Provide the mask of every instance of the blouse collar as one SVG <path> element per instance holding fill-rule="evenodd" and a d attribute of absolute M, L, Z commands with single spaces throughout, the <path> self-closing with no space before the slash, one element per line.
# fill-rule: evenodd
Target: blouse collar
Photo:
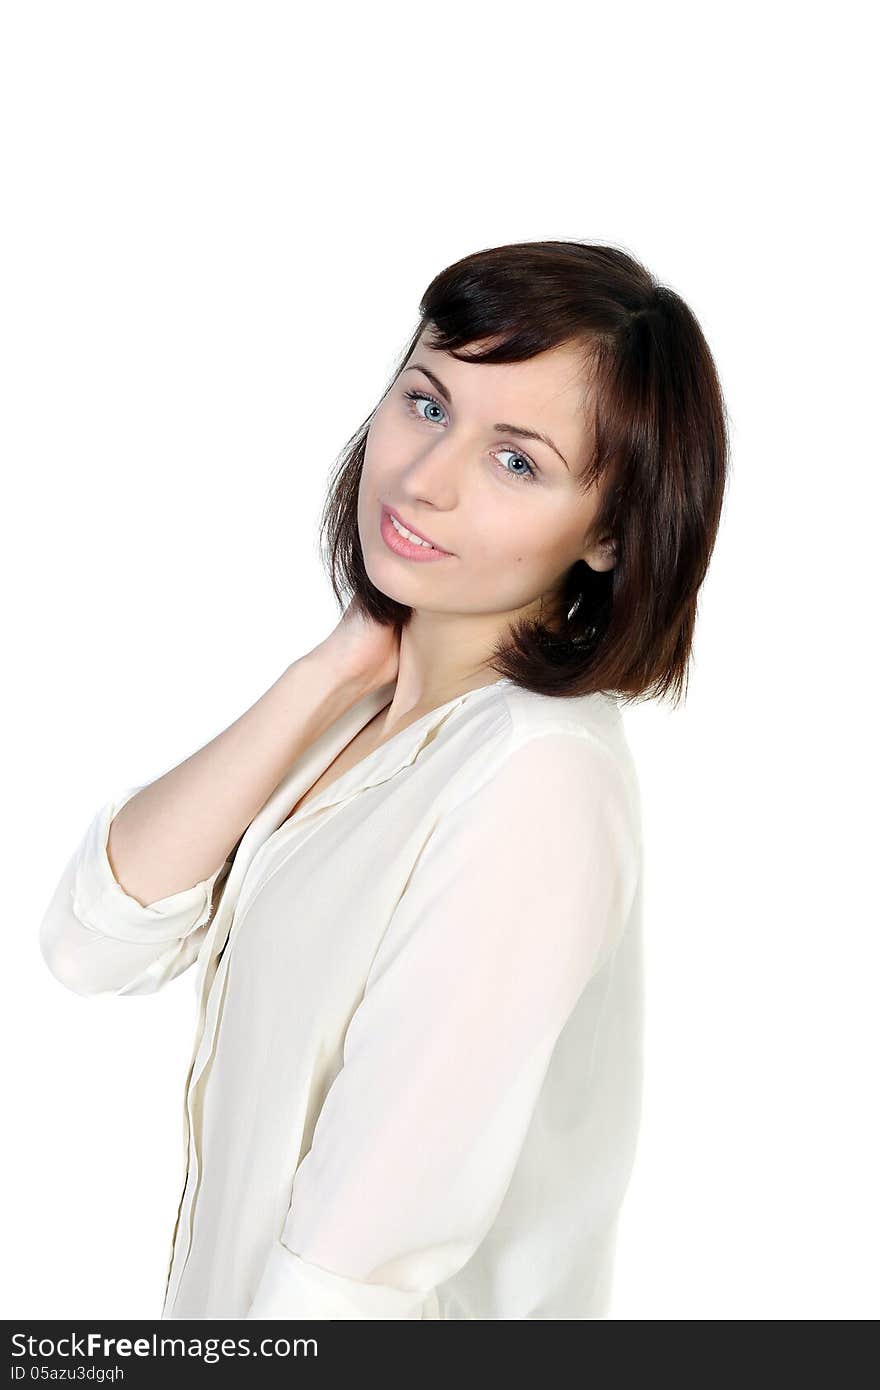
<path fill-rule="evenodd" d="M 247 860 L 249 847 L 262 845 L 288 817 L 290 810 L 330 765 L 341 751 L 392 698 L 396 682 L 390 682 L 358 700 L 316 740 L 294 763 L 245 832 L 239 851 L 244 850 L 243 859 Z M 507 678 L 501 678 L 444 702 L 392 736 L 338 777 L 314 797 L 294 816 L 295 820 L 337 803 L 354 792 L 379 784 L 413 763 L 441 725 L 465 702 L 474 702 L 488 692 L 511 683 Z"/>

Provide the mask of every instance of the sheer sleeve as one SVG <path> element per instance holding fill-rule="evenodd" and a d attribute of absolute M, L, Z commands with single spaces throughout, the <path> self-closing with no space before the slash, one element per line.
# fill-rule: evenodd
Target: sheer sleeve
<path fill-rule="evenodd" d="M 203 882 L 145 906 L 125 892 L 114 876 L 107 852 L 110 825 L 117 812 L 141 787 L 131 787 L 99 809 L 61 876 L 39 927 L 39 944 L 44 960 L 54 977 L 75 993 L 86 995 L 101 993 L 139 994 L 153 993 L 193 963 L 209 926 L 213 909 L 231 866 L 229 859 Z"/>
<path fill-rule="evenodd" d="M 310 1149 L 295 1172 L 286 1220 L 264 1263 L 247 1318 L 418 1318 L 430 1290 L 462 1268 L 485 1237 L 505 1196 L 557 1040 L 583 989 L 612 956 L 628 919 L 640 870 L 641 843 L 635 785 L 615 754 L 588 733 L 551 731 L 533 735 L 504 757 L 498 769 L 435 824 L 391 918 L 344 1040 L 343 1061 L 319 1113 Z"/>

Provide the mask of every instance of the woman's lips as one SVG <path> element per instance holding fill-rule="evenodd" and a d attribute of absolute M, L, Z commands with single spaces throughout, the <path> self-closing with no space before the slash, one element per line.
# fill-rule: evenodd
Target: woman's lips
<path fill-rule="evenodd" d="M 388 548 L 403 558 L 419 561 L 434 561 L 451 557 L 450 553 L 432 545 L 421 545 L 406 538 L 397 531 L 391 521 L 391 509 L 383 505 L 381 513 L 380 532 Z M 402 524 L 406 524 L 398 517 Z"/>

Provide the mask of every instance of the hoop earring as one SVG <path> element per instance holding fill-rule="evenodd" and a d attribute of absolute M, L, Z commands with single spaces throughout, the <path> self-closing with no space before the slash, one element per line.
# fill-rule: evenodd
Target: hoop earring
<path fill-rule="evenodd" d="M 580 607 L 583 599 L 583 593 L 581 592 L 576 597 L 567 614 L 567 619 L 570 622 Z"/>
<path fill-rule="evenodd" d="M 569 640 L 575 648 L 590 648 L 598 636 L 598 627 L 594 624 L 590 624 L 580 636 L 570 636 Z M 567 617 L 569 624 L 580 608 L 584 597 L 581 591 L 577 596 L 568 611 Z"/>

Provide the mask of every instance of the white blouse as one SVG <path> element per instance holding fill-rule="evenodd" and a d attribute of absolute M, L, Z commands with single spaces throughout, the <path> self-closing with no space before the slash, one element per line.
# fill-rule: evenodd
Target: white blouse
<path fill-rule="evenodd" d="M 582 1319 L 607 1317 L 618 1214 L 634 1160 L 642 1083 L 641 818 L 638 784 L 617 701 L 609 695 L 563 698 L 532 694 L 503 679 L 450 700 L 390 738 L 285 820 L 288 812 L 359 730 L 392 699 L 393 683 L 359 700 L 294 762 L 223 866 L 202 883 L 143 907 L 113 877 L 106 851 L 110 820 L 139 787 L 131 787 L 100 809 L 62 876 L 40 927 L 41 950 L 52 975 L 80 995 L 153 993 L 192 964 L 199 1007 L 193 1058 L 184 1090 L 185 1178 L 170 1254 L 162 1318 Z"/>

